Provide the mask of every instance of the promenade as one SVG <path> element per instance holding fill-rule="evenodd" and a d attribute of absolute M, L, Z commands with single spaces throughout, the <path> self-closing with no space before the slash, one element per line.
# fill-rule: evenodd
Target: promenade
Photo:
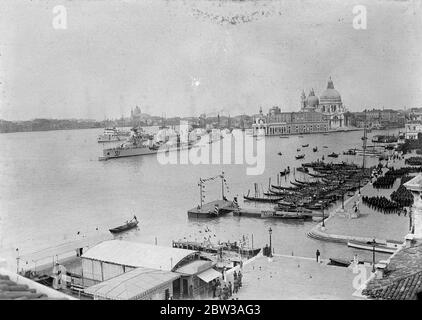
<path fill-rule="evenodd" d="M 352 295 L 356 290 L 354 286 L 356 276 L 351 267 L 347 268 L 328 265 L 326 259 L 319 263 L 314 258 L 283 255 L 274 255 L 271 262 L 267 257 L 260 256 L 244 266 L 243 271 L 243 286 L 233 298 L 241 300 L 266 300 L 287 299 L 291 300 L 300 299 L 317 299 L 321 300 L 330 299 L 361 299 Z"/>

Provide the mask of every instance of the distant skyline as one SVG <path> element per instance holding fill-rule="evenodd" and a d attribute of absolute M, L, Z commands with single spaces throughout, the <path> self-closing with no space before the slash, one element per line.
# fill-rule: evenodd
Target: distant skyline
<path fill-rule="evenodd" d="M 375 108 L 401 109 L 422 106 L 422 7 L 414 1 L 346 0 L 321 0 L 247 1 L 239 2 L 203 0 L 87 1 L 77 0 L 51 1 L 5 0 L 0 2 L 0 118 L 9 121 L 39 118 L 73 118 L 102 120 L 130 116 L 130 110 L 137 105 L 147 114 L 172 116 L 224 115 L 253 114 L 277 105 L 284 111 L 298 111 L 300 107 L 300 95 L 303 89 L 307 96 L 312 87 L 318 97 L 324 90 L 330 75 L 346 107 L 352 112 Z M 365 5 L 367 9 L 367 30 L 355 30 L 352 25 L 354 15 L 352 11 L 355 5 Z M 52 27 L 53 9 L 57 5 L 64 5 L 67 12 L 67 30 L 57 30 Z M 232 17 L 237 14 L 246 17 L 258 17 L 244 24 L 218 23 L 213 17 L 225 16 Z"/>

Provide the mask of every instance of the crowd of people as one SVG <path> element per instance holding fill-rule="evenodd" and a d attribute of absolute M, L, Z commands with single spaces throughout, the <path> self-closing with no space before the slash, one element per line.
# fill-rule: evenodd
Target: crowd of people
<path fill-rule="evenodd" d="M 374 182 L 373 183 L 373 187 L 377 189 L 388 189 L 392 188 L 396 179 L 396 177 L 394 176 L 386 175 L 376 178 L 378 179 Z"/>
<path fill-rule="evenodd" d="M 411 192 L 402 185 L 414 177 L 404 176 L 401 179 L 401 183 L 399 188 L 390 195 L 391 200 L 395 201 L 403 207 L 409 207 L 413 205 L 414 199 L 414 198 Z"/>
<path fill-rule="evenodd" d="M 243 276 L 240 270 L 238 272 L 234 271 L 233 276 L 233 285 L 231 281 L 227 283 L 222 284 L 219 279 L 213 280 L 212 285 L 213 298 L 217 298 L 220 300 L 225 300 L 230 299 L 233 295 L 234 294 L 238 292 L 240 287 L 242 287 L 242 278 Z"/>
<path fill-rule="evenodd" d="M 362 198 L 362 202 L 371 208 L 375 210 L 383 212 L 384 214 L 388 214 L 395 213 L 399 214 L 403 211 L 403 207 L 398 203 L 390 200 L 383 196 L 377 196 L 373 197 L 363 196 Z"/>

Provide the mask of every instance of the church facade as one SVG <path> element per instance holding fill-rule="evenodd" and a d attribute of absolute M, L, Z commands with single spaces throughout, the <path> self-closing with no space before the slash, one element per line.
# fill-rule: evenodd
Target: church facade
<path fill-rule="evenodd" d="M 341 95 L 334 87 L 331 77 L 328 81 L 326 90 L 321 94 L 319 98 L 315 95 L 313 88 L 307 98 L 304 92 L 302 92 L 301 99 L 301 111 L 304 112 L 315 111 L 324 114 L 329 122 L 329 129 L 335 129 L 342 128 L 346 127 L 346 120 L 344 115 L 346 111 L 347 111 L 342 102 Z"/>

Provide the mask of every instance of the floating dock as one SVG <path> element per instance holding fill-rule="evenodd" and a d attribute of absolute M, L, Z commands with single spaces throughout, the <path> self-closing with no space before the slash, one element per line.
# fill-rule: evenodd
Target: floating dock
<path fill-rule="evenodd" d="M 282 211 L 268 210 L 259 209 L 245 208 L 239 208 L 239 210 L 233 210 L 233 216 L 245 217 L 258 218 L 279 218 L 283 219 L 283 217 L 279 216 L 279 217 L 275 215 L 276 212 L 280 214 L 282 213 Z M 305 219 L 311 219 L 315 217 L 321 217 L 322 219 L 322 213 L 312 211 L 314 212 L 306 212 L 300 213 L 300 217 L 301 216 Z M 291 212 L 286 212 L 286 214 L 290 214 L 294 217 L 293 213 Z M 289 217 L 285 217 L 284 219 L 289 219 Z M 328 217 L 328 214 L 324 216 Z"/>
<path fill-rule="evenodd" d="M 188 217 L 195 218 L 216 218 L 220 216 L 225 215 L 236 210 L 236 207 L 234 206 L 232 201 L 224 200 L 216 200 L 209 202 L 195 208 L 188 210 Z M 216 212 L 216 207 L 218 207 L 218 212 Z"/>

